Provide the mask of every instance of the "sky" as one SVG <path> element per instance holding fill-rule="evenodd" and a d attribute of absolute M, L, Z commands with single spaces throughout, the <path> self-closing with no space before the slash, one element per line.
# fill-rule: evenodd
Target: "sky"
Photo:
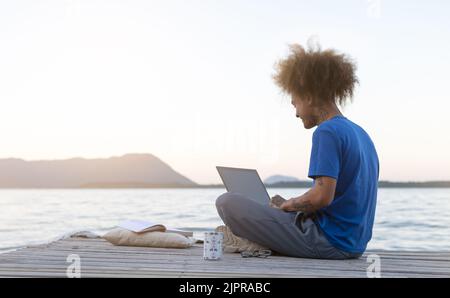
<path fill-rule="evenodd" d="M 449 97 L 450 41 L 450 3 L 446 1 L 398 1 L 366 0 L 330 1 L 207 0 L 121 1 L 14 1 L 0 0 L 0 158 L 14 157 L 29 160 L 69 158 L 73 157 L 100 158 L 133 153 L 153 153 L 182 174 L 199 183 L 220 183 L 215 165 L 256 168 L 263 179 L 270 175 L 281 174 L 307 179 L 313 129 L 306 130 L 298 119 L 287 95 L 282 94 L 271 78 L 275 62 L 288 53 L 288 44 L 295 43 L 305 45 L 309 39 L 319 42 L 324 49 L 333 48 L 350 56 L 357 62 L 359 82 L 353 101 L 341 109 L 344 115 L 367 131 L 375 144 L 380 160 L 380 179 L 398 181 L 450 180 Z"/>

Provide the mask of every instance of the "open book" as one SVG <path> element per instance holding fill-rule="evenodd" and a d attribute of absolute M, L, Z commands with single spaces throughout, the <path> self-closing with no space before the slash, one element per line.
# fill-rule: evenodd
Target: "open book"
<path fill-rule="evenodd" d="M 193 236 L 193 232 L 171 228 L 169 228 L 164 225 L 163 224 L 154 222 L 138 220 L 129 220 L 127 221 L 121 222 L 118 226 L 122 228 L 127 229 L 134 232 L 139 233 L 155 231 L 164 232 L 168 232 L 180 234 L 187 237 L 191 237 Z"/>

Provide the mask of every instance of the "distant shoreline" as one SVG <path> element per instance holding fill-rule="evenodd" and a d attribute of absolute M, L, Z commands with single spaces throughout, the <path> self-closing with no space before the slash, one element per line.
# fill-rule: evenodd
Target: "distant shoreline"
<path fill-rule="evenodd" d="M 0 189 L 130 189 L 137 188 L 148 189 L 163 188 L 168 189 L 201 188 L 224 188 L 223 184 L 199 184 L 177 172 L 166 163 L 154 155 L 147 153 L 129 153 L 124 155 L 105 158 L 88 159 L 79 157 L 59 160 L 40 160 L 28 161 L 16 158 L 8 158 L 0 159 Z M 410 181 L 401 182 L 383 180 L 379 182 L 379 188 L 450 188 L 450 180 Z M 313 184 L 313 180 L 300 180 L 295 177 L 280 175 L 273 175 L 264 180 L 266 187 L 273 188 L 310 188 Z"/>
<path fill-rule="evenodd" d="M 159 189 L 188 189 L 221 188 L 226 188 L 221 184 L 207 184 L 187 185 L 165 184 L 132 183 L 93 183 L 88 185 L 69 187 L 0 187 L 0 189 Z M 415 182 L 402 182 L 380 181 L 379 182 L 378 188 L 450 188 L 450 181 L 437 181 Z M 312 186 L 312 181 L 299 181 L 295 182 L 280 182 L 272 184 L 264 184 L 268 188 L 308 188 Z"/>

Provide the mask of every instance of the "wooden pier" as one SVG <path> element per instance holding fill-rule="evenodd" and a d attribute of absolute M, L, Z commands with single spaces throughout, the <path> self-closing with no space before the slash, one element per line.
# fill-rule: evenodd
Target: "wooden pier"
<path fill-rule="evenodd" d="M 60 240 L 47 244 L 27 247 L 16 251 L 0 254 L 0 277 L 66 277 L 67 268 L 71 263 L 67 261 L 67 257 L 72 254 L 77 254 L 80 258 L 81 277 L 231 277 L 294 277 L 367 277 L 367 269 L 371 264 L 366 257 L 371 254 L 377 254 L 380 258 L 381 277 L 450 277 L 450 252 L 368 251 L 361 259 L 351 260 L 324 260 L 293 258 L 281 256 L 271 256 L 267 258 L 243 258 L 238 254 L 224 254 L 222 260 L 216 261 L 206 261 L 202 259 L 202 244 L 197 244 L 189 249 L 173 249 L 115 246 L 100 238 L 86 238 L 74 237 Z"/>

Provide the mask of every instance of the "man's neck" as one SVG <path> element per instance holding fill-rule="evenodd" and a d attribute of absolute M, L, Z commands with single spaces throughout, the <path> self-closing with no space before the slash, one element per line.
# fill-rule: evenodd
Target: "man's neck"
<path fill-rule="evenodd" d="M 336 105 L 332 105 L 334 106 L 322 107 L 320 107 L 318 112 L 317 125 L 319 125 L 323 122 L 332 118 L 338 115 L 342 116 L 342 114 Z"/>

